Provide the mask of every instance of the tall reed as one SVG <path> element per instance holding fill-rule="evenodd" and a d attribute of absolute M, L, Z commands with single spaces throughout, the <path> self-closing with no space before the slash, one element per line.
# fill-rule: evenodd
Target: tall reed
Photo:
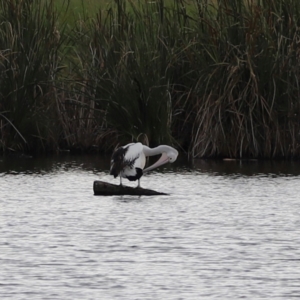
<path fill-rule="evenodd" d="M 300 4 L 295 1 L 249 1 L 228 0 L 219 2 L 211 7 L 199 8 L 198 15 L 194 17 L 195 23 L 191 25 L 198 40 L 193 46 L 189 47 L 185 57 L 190 69 L 186 86 L 186 97 L 182 97 L 180 107 L 188 112 L 182 127 L 185 132 L 191 129 L 189 151 L 192 157 L 213 156 L 246 157 L 299 157 L 299 129 L 299 34 Z"/>
<path fill-rule="evenodd" d="M 27 147 L 80 149 L 85 150 L 93 148 L 109 152 L 116 144 L 139 140 L 154 145 L 161 143 L 174 143 L 193 157 L 300 157 L 299 98 L 299 36 L 300 2 L 289 0 L 224 0 L 186 1 L 182 0 L 152 1 L 115 0 L 107 3 L 94 14 L 83 14 L 69 24 L 67 30 L 53 5 L 54 1 L 46 1 L 46 6 L 39 5 L 37 0 L 1 1 L 1 25 L 0 41 L 3 46 L 1 53 L 0 126 L 2 149 Z"/>
<path fill-rule="evenodd" d="M 63 41 L 60 37 L 60 32 L 64 27 L 57 28 L 57 16 L 54 10 L 52 1 L 42 4 L 37 0 L 8 0 L 0 2 L 0 23 L 1 67 L 0 81 L 1 83 L 0 94 L 1 146 L 3 150 L 9 149 L 16 150 L 35 150 L 39 148 L 45 151 L 47 147 L 57 147 L 56 128 L 56 111 L 53 101 L 53 84 L 61 68 L 59 54 L 59 50 Z"/>
<path fill-rule="evenodd" d="M 82 23 L 75 29 L 73 38 L 77 40 L 79 45 L 76 49 L 76 57 L 74 61 L 74 71 L 82 80 L 86 95 L 94 101 L 95 107 L 105 115 L 105 126 L 117 133 L 116 137 L 120 142 L 124 141 L 137 140 L 142 137 L 154 144 L 166 142 L 170 142 L 171 138 L 172 112 L 172 101 L 170 91 L 170 81 L 168 73 L 169 60 L 167 47 L 164 43 L 163 23 L 162 16 L 164 9 L 161 0 L 157 3 L 148 3 L 137 5 L 131 1 L 116 1 L 115 6 L 110 7 L 107 12 L 99 11 L 96 18 L 89 22 Z"/>

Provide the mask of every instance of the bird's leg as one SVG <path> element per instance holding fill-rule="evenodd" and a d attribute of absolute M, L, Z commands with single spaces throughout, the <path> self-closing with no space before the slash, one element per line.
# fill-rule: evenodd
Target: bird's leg
<path fill-rule="evenodd" d="M 140 183 L 140 179 L 138 179 L 138 184 L 137 188 L 141 188 Z"/>
<path fill-rule="evenodd" d="M 120 186 L 124 186 L 122 184 L 122 178 L 120 174 Z"/>

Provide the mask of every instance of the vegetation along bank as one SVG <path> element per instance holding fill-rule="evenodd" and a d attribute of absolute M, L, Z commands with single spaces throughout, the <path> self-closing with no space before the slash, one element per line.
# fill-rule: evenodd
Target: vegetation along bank
<path fill-rule="evenodd" d="M 5 0 L 0 2 L 0 149 L 1 153 L 14 152 L 41 153 L 67 150 L 86 152 L 90 151 L 111 152 L 116 145 L 134 141 L 141 141 L 152 146 L 159 144 L 172 144 L 192 157 L 279 158 L 300 158 L 300 93 L 299 89 L 300 67 L 300 0 L 192 0 L 188 1 L 172 0 L 143 1 L 134 0 L 96 1 L 97 5 L 90 1 L 26 0 Z"/>

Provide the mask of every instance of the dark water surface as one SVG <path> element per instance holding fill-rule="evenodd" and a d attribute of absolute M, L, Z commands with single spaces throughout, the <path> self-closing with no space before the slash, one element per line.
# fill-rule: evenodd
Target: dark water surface
<path fill-rule="evenodd" d="M 118 179 L 112 179 L 108 174 L 109 158 L 91 157 L 58 157 L 34 159 L 10 159 L 0 158 L 0 299 L 150 299 L 292 299 L 300 297 L 300 162 L 260 162 L 210 161 L 200 160 L 193 163 L 178 162 L 142 178 L 141 183 L 143 187 L 169 193 L 171 196 L 156 196 L 150 197 L 120 196 L 108 197 L 94 196 L 92 188 L 94 179 L 118 183 Z"/>

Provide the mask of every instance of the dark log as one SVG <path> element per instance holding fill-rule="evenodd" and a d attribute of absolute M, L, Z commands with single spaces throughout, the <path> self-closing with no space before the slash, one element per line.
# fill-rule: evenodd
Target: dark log
<path fill-rule="evenodd" d="M 145 196 L 162 195 L 167 195 L 169 194 L 158 192 L 153 190 L 141 188 L 117 185 L 101 181 L 94 181 L 93 187 L 94 193 L 94 195 L 110 196 L 119 195 L 137 195 L 141 196 L 141 195 Z"/>

